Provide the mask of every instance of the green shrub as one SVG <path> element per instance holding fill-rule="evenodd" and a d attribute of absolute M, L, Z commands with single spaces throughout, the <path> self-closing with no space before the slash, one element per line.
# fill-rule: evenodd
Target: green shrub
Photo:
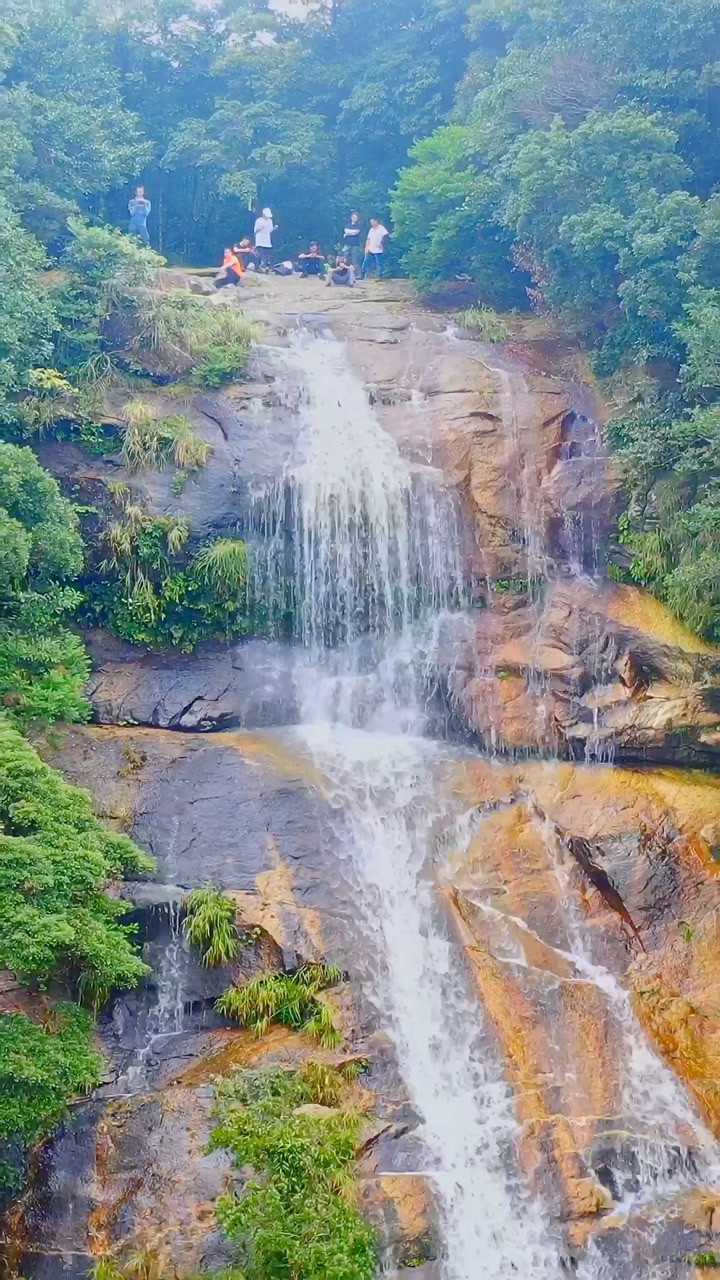
<path fill-rule="evenodd" d="M 191 376 L 197 385 L 213 388 L 239 377 L 245 369 L 251 345 L 259 335 L 259 327 L 232 306 L 212 305 L 190 294 L 176 293 L 156 293 L 148 296 L 139 318 L 138 331 L 135 343 L 137 349 L 154 352 L 169 372 Z"/>
<path fill-rule="evenodd" d="M 113 228 L 102 226 L 89 226 L 76 217 L 68 221 L 73 236 L 62 257 L 64 276 L 52 294 L 61 327 L 56 346 L 57 365 L 62 371 L 72 371 L 87 367 L 88 363 L 109 352 L 111 365 L 124 344 L 124 330 L 132 328 L 143 308 L 144 291 L 154 280 L 158 269 L 165 262 L 160 256 Z"/>
<path fill-rule="evenodd" d="M 343 974 L 336 967 L 323 964 L 312 964 L 303 967 L 292 974 L 266 974 L 248 982 L 241 987 L 230 987 L 215 1003 L 219 1013 L 251 1029 L 260 1038 L 274 1022 L 301 1030 L 319 1041 L 324 1047 L 333 1048 L 341 1042 L 341 1036 L 333 1021 L 331 1012 L 327 1005 L 318 999 L 319 992 L 340 982 Z"/>
<path fill-rule="evenodd" d="M 254 1174 L 240 1195 L 227 1194 L 217 1204 L 219 1222 L 239 1250 L 241 1267 L 249 1280 L 284 1280 L 294 1276 L 309 1280 L 369 1280 L 377 1271 L 377 1244 L 374 1232 L 355 1206 L 353 1170 L 360 1138 L 361 1119 L 350 1110 L 334 1110 L 323 1116 L 296 1113 L 305 1102 L 321 1102 L 326 1090 L 315 1091 L 312 1072 L 307 1067 L 302 1074 L 279 1071 L 242 1073 L 219 1086 L 217 1098 L 217 1124 L 210 1146 L 230 1151 L 239 1169 L 249 1166 Z M 337 1100 L 342 1101 L 343 1080 L 336 1070 Z M 334 1068 L 323 1068 L 324 1079 Z"/>
<path fill-rule="evenodd" d="M 0 442 L 0 708 L 22 728 L 37 722 L 49 723 L 61 719 L 77 721 L 86 719 L 90 711 L 82 693 L 90 670 L 82 643 L 64 624 L 80 605 L 81 597 L 69 584 L 78 576 L 84 559 L 77 515 L 71 503 L 61 495 L 57 482 L 41 468 L 30 448 Z"/>
<path fill-rule="evenodd" d="M 654 591 L 687 625 L 713 641 L 720 641 L 720 406 L 702 407 L 689 411 L 673 400 L 650 402 L 611 424 L 611 441 L 619 453 L 630 503 L 619 524 L 620 542 L 630 555 L 629 575 L 633 581 Z"/>
<path fill-rule="evenodd" d="M 235 923 L 236 911 L 234 901 L 218 890 L 210 887 L 194 890 L 185 901 L 186 917 L 184 923 L 184 929 L 190 943 L 201 951 L 203 965 L 210 967 L 226 965 L 236 958 L 241 946 L 241 939 Z"/>
<path fill-rule="evenodd" d="M 92 1043 L 92 1023 L 88 1014 L 75 1006 L 65 1004 L 57 1007 L 42 1026 L 21 1014 L 0 1014 L 0 1150 L 15 1146 L 21 1149 L 32 1144 L 49 1132 L 65 1113 L 68 1101 L 73 1096 L 87 1093 L 100 1082 L 102 1062 Z M 18 1172 L 7 1160 L 0 1157 L 0 1189 L 16 1189 L 18 1182 Z"/>
<path fill-rule="evenodd" d="M 216 389 L 240 377 L 247 365 L 249 349 L 240 343 L 214 343 L 197 363 L 195 367 L 194 378 L 199 386 L 210 389 Z"/>
<path fill-rule="evenodd" d="M 192 558 L 186 550 L 190 532 L 187 521 L 173 516 L 152 516 L 134 502 L 127 488 L 114 492 L 121 511 L 102 536 L 106 555 L 97 565 L 97 573 L 85 581 L 89 603 L 86 612 L 87 621 L 108 627 L 126 640 L 158 649 L 174 647 L 190 652 L 204 639 L 214 638 L 228 639 L 247 634 L 251 629 L 246 588 L 248 565 L 246 545 L 238 539 L 221 539 L 203 548 Z"/>
<path fill-rule="evenodd" d="M 240 595 L 247 585 L 248 559 L 246 544 L 239 539 L 223 538 L 202 548 L 193 561 L 193 572 L 197 580 L 213 591 L 221 599 Z"/>
<path fill-rule="evenodd" d="M 0 721 L 0 964 L 25 980 L 45 982 L 58 976 L 75 983 L 80 994 L 92 1005 L 100 1004 L 114 987 L 134 987 L 147 972 L 133 945 L 134 929 L 119 922 L 127 907 L 102 893 L 109 881 L 121 876 L 147 873 L 153 865 L 127 837 L 107 831 L 94 816 L 88 794 L 67 784 L 57 772 L 47 766 L 17 731 Z"/>

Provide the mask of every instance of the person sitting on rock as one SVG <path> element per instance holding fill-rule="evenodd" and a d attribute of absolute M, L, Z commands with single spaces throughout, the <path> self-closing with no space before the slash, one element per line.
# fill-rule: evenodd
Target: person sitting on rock
<path fill-rule="evenodd" d="M 236 286 L 242 283 L 242 277 L 245 272 L 245 267 L 234 249 L 227 247 L 224 252 L 223 262 L 214 282 L 216 290 L 229 285 Z"/>
<path fill-rule="evenodd" d="M 327 268 L 327 261 L 325 256 L 321 251 L 317 242 L 311 242 L 309 250 L 298 255 L 298 268 L 303 277 L 318 276 L 323 276 Z"/>
<path fill-rule="evenodd" d="M 330 270 L 328 281 L 328 287 L 353 287 L 355 283 L 355 272 L 352 264 L 345 255 L 341 255 L 337 258 L 335 267 Z"/>

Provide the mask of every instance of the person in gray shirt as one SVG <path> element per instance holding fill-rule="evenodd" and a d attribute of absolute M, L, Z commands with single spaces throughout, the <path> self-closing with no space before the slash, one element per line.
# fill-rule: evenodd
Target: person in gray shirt
<path fill-rule="evenodd" d="M 147 219 L 151 209 L 151 201 L 146 198 L 143 186 L 137 186 L 135 196 L 131 198 L 128 204 L 128 209 L 130 216 L 128 227 L 128 234 L 135 236 L 142 240 L 145 245 L 149 247 L 150 241 L 147 225 Z"/>

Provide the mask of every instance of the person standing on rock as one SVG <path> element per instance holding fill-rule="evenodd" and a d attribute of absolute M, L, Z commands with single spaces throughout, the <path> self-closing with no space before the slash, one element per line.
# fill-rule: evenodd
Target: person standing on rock
<path fill-rule="evenodd" d="M 272 237 L 278 226 L 274 225 L 272 210 L 267 207 L 262 210 L 262 214 L 256 219 L 254 227 L 256 257 L 258 264 L 258 270 L 262 272 L 270 272 L 272 265 L 272 250 L 273 246 Z"/>
<path fill-rule="evenodd" d="M 350 263 L 356 275 L 360 272 L 363 254 L 363 243 L 360 216 L 357 211 L 353 211 L 344 229 L 343 236 L 343 257 Z"/>
<path fill-rule="evenodd" d="M 129 219 L 128 234 L 139 238 L 147 247 L 151 246 L 147 226 L 147 219 L 152 207 L 150 200 L 146 198 L 143 186 L 137 186 L 134 195 L 130 200 L 128 204 Z"/>
<path fill-rule="evenodd" d="M 362 266 L 362 279 L 368 278 L 370 275 L 383 276 L 383 260 L 386 242 L 390 234 L 388 230 L 378 218 L 371 218 L 365 246 L 365 254 Z"/>

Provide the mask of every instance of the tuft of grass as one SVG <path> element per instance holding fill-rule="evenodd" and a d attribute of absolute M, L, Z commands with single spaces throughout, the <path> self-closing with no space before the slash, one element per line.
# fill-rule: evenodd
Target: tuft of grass
<path fill-rule="evenodd" d="M 347 1083 L 339 1069 L 319 1062 L 312 1061 L 304 1064 L 299 1073 L 299 1079 L 302 1085 L 308 1092 L 309 1100 L 321 1105 L 334 1108 L 339 1106 Z"/>
<path fill-rule="evenodd" d="M 266 974 L 252 980 L 240 987 L 232 986 L 219 997 L 215 1007 L 219 1013 L 251 1029 L 257 1037 L 262 1037 L 274 1022 L 306 1032 L 327 1048 L 336 1048 L 341 1042 L 342 1037 L 333 1020 L 330 1009 L 317 997 L 322 990 L 334 986 L 342 980 L 342 972 L 336 967 L 323 964 L 309 964 L 291 974 Z"/>
<path fill-rule="evenodd" d="M 192 565 L 193 573 L 196 579 L 225 599 L 238 594 L 245 588 L 247 580 L 248 560 L 246 544 L 242 540 L 229 538 L 222 538 L 204 547 L 195 558 Z"/>
<path fill-rule="evenodd" d="M 459 327 L 472 332 L 484 341 L 491 343 L 501 343 L 507 341 L 510 336 L 510 329 L 505 319 L 491 308 L 481 307 L 473 307 L 460 312 L 456 316 L 456 322 Z"/>
<path fill-rule="evenodd" d="M 184 931 L 190 943 L 200 951 L 203 964 L 209 968 L 229 964 L 236 958 L 241 946 L 241 939 L 235 923 L 235 904 L 231 899 L 213 887 L 194 890 L 184 902 L 186 913 Z"/>
<path fill-rule="evenodd" d="M 193 470 L 206 466 L 213 448 L 198 436 L 189 420 L 181 414 L 157 419 L 148 404 L 140 399 L 128 402 L 123 411 L 125 423 L 123 438 L 122 459 L 129 470 L 161 469 L 171 461 L 182 470 Z"/>

